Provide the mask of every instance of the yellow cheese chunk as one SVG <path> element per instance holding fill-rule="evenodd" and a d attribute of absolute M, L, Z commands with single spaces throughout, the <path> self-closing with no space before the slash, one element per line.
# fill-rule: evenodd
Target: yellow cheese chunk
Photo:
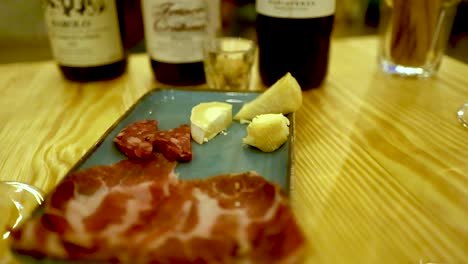
<path fill-rule="evenodd" d="M 289 135 L 289 119 L 281 114 L 263 114 L 255 117 L 252 121 L 247 127 L 247 137 L 243 138 L 243 143 L 250 145 L 259 149 L 264 152 L 272 152 L 282 146 L 286 141 Z"/>
<path fill-rule="evenodd" d="M 192 108 L 190 120 L 191 122 L 191 131 L 192 139 L 199 144 L 202 144 L 210 140 L 222 131 L 228 128 L 232 122 L 232 105 L 227 103 L 221 102 L 204 102 L 206 103 L 201 103 Z"/>

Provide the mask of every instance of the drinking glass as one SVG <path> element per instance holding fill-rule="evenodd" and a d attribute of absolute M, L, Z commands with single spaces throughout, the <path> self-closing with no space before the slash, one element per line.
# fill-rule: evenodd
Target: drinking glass
<path fill-rule="evenodd" d="M 385 73 L 395 75 L 421 77 L 429 77 L 434 75 L 438 70 L 440 66 L 456 12 L 456 8 L 460 0 L 382 0 L 381 4 L 380 47 L 378 60 L 381 68 Z"/>
<path fill-rule="evenodd" d="M 244 38 L 228 37 L 219 37 L 217 38 L 211 38 L 204 42 L 204 65 L 207 83 L 210 88 L 224 90 L 245 90 L 249 88 L 252 73 L 252 68 L 254 61 L 256 45 L 255 45 L 254 41 Z"/>
<path fill-rule="evenodd" d="M 458 109 L 457 114 L 458 121 L 465 127 L 468 128 L 468 103 L 465 103 Z"/>
<path fill-rule="evenodd" d="M 0 234 L 2 238 L 1 240 L 6 240 L 9 236 L 12 230 L 18 227 L 22 221 L 26 219 L 38 205 L 40 205 L 44 200 L 42 191 L 35 187 L 22 182 L 10 181 L 0 181 L 0 210 L 1 214 L 0 221 Z"/>

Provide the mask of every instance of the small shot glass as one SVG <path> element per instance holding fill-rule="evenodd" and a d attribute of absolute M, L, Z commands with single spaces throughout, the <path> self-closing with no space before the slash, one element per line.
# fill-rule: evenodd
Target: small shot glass
<path fill-rule="evenodd" d="M 204 46 L 204 67 L 206 76 L 207 84 L 210 89 L 225 90 L 247 90 L 250 86 L 252 71 L 252 67 L 254 62 L 256 45 L 255 45 L 254 41 L 244 38 L 228 37 L 219 37 L 217 38 L 211 38 L 205 41 Z"/>

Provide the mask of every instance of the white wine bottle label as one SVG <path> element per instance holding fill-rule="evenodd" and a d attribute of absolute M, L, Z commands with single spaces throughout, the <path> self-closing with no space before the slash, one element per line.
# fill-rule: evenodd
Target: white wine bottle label
<path fill-rule="evenodd" d="M 186 63 L 199 62 L 203 60 L 203 51 L 202 46 L 207 34 L 208 18 L 208 9 L 204 0 L 142 0 L 142 6 L 145 32 L 146 48 L 151 58 L 157 61 L 168 63 Z"/>
<path fill-rule="evenodd" d="M 207 32 L 209 36 L 220 36 L 222 33 L 222 27 L 221 23 L 222 19 L 221 14 L 221 0 L 205 0 L 207 4 L 208 20 L 207 28 Z"/>
<path fill-rule="evenodd" d="M 258 13 L 264 15 L 279 18 L 308 18 L 323 17 L 331 15 L 335 13 L 336 0 L 256 0 L 256 9 Z"/>
<path fill-rule="evenodd" d="M 61 65 L 73 67 L 88 67 L 104 65 L 119 61 L 124 57 L 124 52 L 120 34 L 119 24 L 117 10 L 115 0 L 94 0 L 90 1 L 74 0 L 63 1 L 53 0 L 45 0 L 45 18 L 54 59 Z"/>

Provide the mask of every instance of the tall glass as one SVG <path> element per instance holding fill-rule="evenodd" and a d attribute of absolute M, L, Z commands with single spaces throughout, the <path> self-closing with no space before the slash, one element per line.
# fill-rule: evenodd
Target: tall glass
<path fill-rule="evenodd" d="M 7 240 L 10 236 L 11 231 L 20 226 L 25 219 L 29 217 L 33 210 L 44 201 L 43 193 L 40 189 L 25 183 L 13 181 L 0 181 L 0 258 L 0 263 L 8 263 L 13 262 L 13 258 L 9 249 Z"/>
<path fill-rule="evenodd" d="M 468 128 L 468 103 L 465 103 L 458 109 L 457 114 L 458 121 L 465 127 Z"/>
<path fill-rule="evenodd" d="M 421 77 L 428 77 L 432 76 L 436 73 L 440 66 L 456 12 L 456 8 L 460 0 L 381 0 L 381 17 L 379 63 L 383 71 L 390 74 Z"/>

